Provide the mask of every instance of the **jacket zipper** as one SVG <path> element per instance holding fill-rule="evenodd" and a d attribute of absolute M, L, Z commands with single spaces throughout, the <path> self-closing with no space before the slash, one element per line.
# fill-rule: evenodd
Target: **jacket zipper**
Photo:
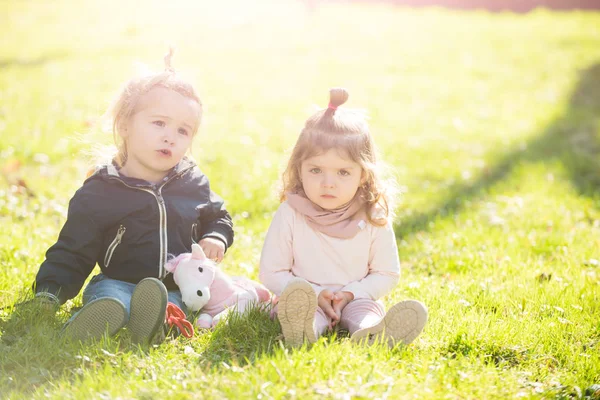
<path fill-rule="evenodd" d="M 197 243 L 194 238 L 196 235 L 197 227 L 197 223 L 195 223 L 192 225 L 191 232 L 191 239 L 192 243 L 197 244 Z"/>
<path fill-rule="evenodd" d="M 164 186 L 172 180 L 193 168 L 192 166 L 181 171 L 180 172 L 161 184 L 157 189 L 152 189 L 137 187 L 129 185 L 123 181 L 119 177 L 109 176 L 109 178 L 116 179 L 124 185 L 130 188 L 147 192 L 153 195 L 157 202 L 159 210 L 159 227 L 160 249 L 160 253 L 158 267 L 158 278 L 162 280 L 168 274 L 164 267 L 167 261 L 168 250 L 167 239 L 168 241 L 167 228 L 167 219 L 166 206 L 161 191 Z"/>
<path fill-rule="evenodd" d="M 115 237 L 109 246 L 106 253 L 104 260 L 104 265 L 107 269 L 109 265 L 114 252 L 117 247 L 121 242 L 124 234 L 126 230 L 126 226 L 120 225 L 116 235 Z"/>
<path fill-rule="evenodd" d="M 163 280 L 167 272 L 164 268 L 167 261 L 167 245 L 168 241 L 167 230 L 167 222 L 166 207 L 164 199 L 161 192 L 162 188 L 166 182 L 157 189 L 156 197 L 159 205 L 160 223 L 159 221 L 160 227 L 159 233 L 160 235 L 160 248 L 161 248 L 159 264 L 159 278 Z"/>

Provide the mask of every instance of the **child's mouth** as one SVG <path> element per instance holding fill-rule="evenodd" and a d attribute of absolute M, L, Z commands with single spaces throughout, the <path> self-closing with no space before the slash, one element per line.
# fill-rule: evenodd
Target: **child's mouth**
<path fill-rule="evenodd" d="M 165 156 L 171 156 L 171 154 L 172 154 L 170 150 L 166 149 L 162 149 L 157 151 L 159 152 L 159 153 Z"/>

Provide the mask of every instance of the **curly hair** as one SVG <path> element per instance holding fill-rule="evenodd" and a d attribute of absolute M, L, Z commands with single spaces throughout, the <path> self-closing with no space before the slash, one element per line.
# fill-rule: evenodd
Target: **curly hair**
<path fill-rule="evenodd" d="M 287 193 L 304 193 L 301 178 L 301 166 L 303 161 L 311 157 L 325 153 L 331 149 L 342 149 L 350 159 L 360 165 L 362 173 L 361 185 L 358 190 L 360 194 L 366 202 L 366 214 L 370 223 L 377 226 L 384 226 L 392 215 L 393 208 L 391 194 L 394 185 L 393 181 L 381 179 L 380 174 L 381 163 L 377 161 L 377 150 L 364 116 L 360 112 L 337 108 L 347 101 L 349 95 L 346 89 L 333 87 L 330 91 L 330 101 L 328 107 L 313 114 L 306 122 L 294 147 L 286 168 L 282 176 L 283 186 L 280 196 L 280 201 L 285 201 Z"/>

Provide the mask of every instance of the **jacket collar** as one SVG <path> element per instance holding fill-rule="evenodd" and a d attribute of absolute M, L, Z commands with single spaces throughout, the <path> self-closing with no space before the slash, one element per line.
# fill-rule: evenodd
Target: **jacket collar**
<path fill-rule="evenodd" d="M 160 186 L 160 184 L 153 184 L 145 180 L 141 179 L 128 177 L 120 174 L 118 165 L 113 161 L 112 163 L 98 166 L 95 172 L 88 179 L 95 177 L 111 178 L 120 180 L 130 186 L 141 187 L 148 187 L 152 188 L 156 186 Z M 196 166 L 196 164 L 192 159 L 185 156 L 176 166 L 171 169 L 163 181 L 166 182 L 186 170 Z"/>

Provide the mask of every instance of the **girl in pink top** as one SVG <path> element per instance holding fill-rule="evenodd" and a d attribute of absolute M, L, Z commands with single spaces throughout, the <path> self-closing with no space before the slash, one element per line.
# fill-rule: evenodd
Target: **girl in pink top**
<path fill-rule="evenodd" d="M 364 118 L 358 113 L 338 108 L 349 98 L 346 89 L 330 89 L 330 102 L 327 108 L 318 112 L 308 119 L 297 141 L 283 177 L 282 202 L 274 217 L 266 237 L 260 260 L 260 279 L 266 287 L 280 297 L 276 311 L 287 344 L 299 345 L 306 341 L 313 342 L 328 329 L 337 325 L 348 330 L 353 340 L 382 341 L 391 346 L 399 342 L 410 344 L 423 329 L 427 319 L 427 308 L 416 300 L 403 301 L 394 305 L 386 312 L 377 300 L 391 291 L 397 284 L 399 277 L 399 262 L 395 236 L 393 231 L 390 205 L 384 182 L 378 177 L 375 146 Z"/>

